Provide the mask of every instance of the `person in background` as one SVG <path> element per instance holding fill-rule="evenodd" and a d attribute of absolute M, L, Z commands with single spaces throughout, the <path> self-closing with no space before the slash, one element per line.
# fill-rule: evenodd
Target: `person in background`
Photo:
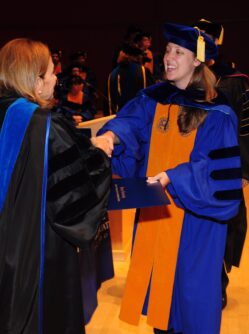
<path fill-rule="evenodd" d="M 87 78 L 87 70 L 84 65 L 82 65 L 74 63 L 66 68 L 66 70 L 57 76 L 57 84 L 55 87 L 55 99 L 58 100 L 62 99 L 63 96 L 68 92 L 70 79 L 73 76 L 77 76 L 81 77 L 81 78 L 84 83 L 86 87 L 87 84 L 89 86 L 86 80 Z"/>
<path fill-rule="evenodd" d="M 127 29 L 125 33 L 122 41 L 115 49 L 114 54 L 112 60 L 112 69 L 116 68 L 120 62 L 121 62 L 126 59 L 126 54 L 122 51 L 124 43 L 125 44 L 134 45 L 134 39 L 139 33 L 143 33 L 142 32 L 141 28 L 135 25 L 130 25 Z"/>
<path fill-rule="evenodd" d="M 56 48 L 52 48 L 54 49 L 51 49 L 51 53 L 52 59 L 54 66 L 54 74 L 57 75 L 61 74 L 63 72 L 64 68 L 64 66 L 62 64 L 62 51 Z"/>
<path fill-rule="evenodd" d="M 134 39 L 134 42 L 137 47 L 142 50 L 145 58 L 146 56 L 146 61 L 144 64 L 145 67 L 149 69 L 152 75 L 154 74 L 154 59 L 152 51 L 151 52 L 150 48 L 152 44 L 152 37 L 151 33 L 147 32 L 141 32 L 141 33 L 136 35 Z"/>
<path fill-rule="evenodd" d="M 163 80 L 164 78 L 164 74 L 163 55 L 159 52 L 152 52 L 150 48 L 151 48 L 152 42 L 152 37 L 151 33 L 147 32 L 140 32 L 134 39 L 134 43 L 142 50 L 144 55 L 143 60 L 143 65 L 147 68 L 149 69 L 155 80 L 155 82 L 159 82 Z"/>
<path fill-rule="evenodd" d="M 171 202 L 170 206 L 140 209 L 138 223 L 135 224 L 135 234 L 131 260 L 121 307 L 120 318 L 134 325 L 138 324 L 141 311 L 146 314 L 148 323 L 153 326 L 155 333 L 218 334 L 220 330 L 222 308 L 221 297 L 221 274 L 225 248 L 228 221 L 237 214 L 242 198 L 241 166 L 237 134 L 237 119 L 235 113 L 216 89 L 216 78 L 204 62 L 217 57 L 217 48 L 215 43 L 197 28 L 167 22 L 164 26 L 164 32 L 167 42 L 164 58 L 167 81 L 150 87 L 142 91 L 119 111 L 114 119 L 105 124 L 98 134 L 107 137 L 115 146 L 112 156 L 112 172 L 122 177 L 148 177 L 148 183 L 159 182 L 165 187 Z"/>
<path fill-rule="evenodd" d="M 86 51 L 79 50 L 71 55 L 70 60 L 71 58 L 71 66 L 77 65 L 76 66 L 80 67 L 80 72 L 82 68 L 86 74 L 86 78 L 83 80 L 86 80 L 89 85 L 90 91 L 91 89 L 91 94 L 94 94 L 97 87 L 97 79 L 96 75 L 89 65 L 88 64 L 88 56 Z"/>
<path fill-rule="evenodd" d="M 142 50 L 135 46 L 131 44 L 124 44 L 122 48 L 124 54 L 123 59 L 118 65 L 110 74 L 108 80 L 108 88 L 109 110 L 109 114 L 113 114 L 118 112 L 128 101 L 135 97 L 138 91 L 151 85 L 155 83 L 154 79 L 152 75 L 148 69 L 143 65 L 143 60 L 144 54 Z"/>
<path fill-rule="evenodd" d="M 93 119 L 96 112 L 96 109 L 93 104 L 89 96 L 88 87 L 84 83 L 81 77 L 77 75 L 72 75 L 68 80 L 68 85 L 67 83 L 68 89 L 66 93 L 65 93 L 59 101 L 55 111 L 61 112 L 70 119 L 74 118 L 73 119 L 76 125 L 81 122 Z"/>
<path fill-rule="evenodd" d="M 111 178 L 110 162 L 104 150 L 110 155 L 108 141 L 104 138 L 96 143 L 99 148 L 93 145 L 91 140 L 81 134 L 60 114 L 50 113 L 50 109 L 56 78 L 50 51 L 43 42 L 21 38 L 9 41 L 0 49 L 0 210 L 0 333 L 22 334 L 84 334 L 84 327 L 79 260 L 78 251 L 94 239 L 99 225 L 106 214 Z"/>
<path fill-rule="evenodd" d="M 214 60 L 210 60 L 208 64 L 210 69 L 214 72 L 217 80 L 217 87 L 225 96 L 228 102 L 236 113 L 238 120 L 238 134 L 242 164 L 243 183 L 246 185 L 249 181 L 249 133 L 248 129 L 246 130 L 243 112 L 247 96 L 245 93 L 249 88 L 249 79 L 247 75 L 241 73 L 234 65 L 232 67 L 230 62 L 221 59 L 221 57 L 218 57 Z M 243 200 L 238 214 L 236 217 L 232 218 L 228 225 L 228 231 L 222 276 L 222 303 L 223 309 L 227 304 L 227 287 L 229 283 L 228 273 L 230 272 L 233 266 L 239 267 L 241 257 L 247 230 L 247 220 L 246 207 Z M 217 22 L 213 22 L 203 19 L 198 20 L 193 26 L 196 26 L 211 38 L 219 48 L 219 52 L 224 39 L 224 29 L 221 23 Z"/>

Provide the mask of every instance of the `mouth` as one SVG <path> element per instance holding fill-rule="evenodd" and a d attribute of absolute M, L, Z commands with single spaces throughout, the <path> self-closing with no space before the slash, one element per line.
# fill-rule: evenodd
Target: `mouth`
<path fill-rule="evenodd" d="M 172 72 L 172 71 L 176 70 L 176 66 L 171 65 L 167 65 L 166 67 L 166 71 L 168 72 Z"/>

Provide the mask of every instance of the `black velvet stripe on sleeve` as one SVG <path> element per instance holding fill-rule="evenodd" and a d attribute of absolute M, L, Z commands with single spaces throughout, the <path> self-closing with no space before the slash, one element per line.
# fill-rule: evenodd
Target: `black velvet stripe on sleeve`
<path fill-rule="evenodd" d="M 80 247 L 83 247 L 85 241 L 91 239 L 94 235 L 101 220 L 106 212 L 111 179 L 110 161 L 103 151 L 92 146 L 90 139 L 85 137 L 63 119 L 54 115 L 51 124 L 49 154 L 49 168 L 50 174 L 48 179 L 47 198 L 47 220 L 58 234 L 71 243 Z"/>
<path fill-rule="evenodd" d="M 242 178 L 242 173 L 241 168 L 228 168 L 230 169 L 225 169 L 215 170 L 210 173 L 210 177 L 215 180 L 230 180 L 235 179 Z"/>
<path fill-rule="evenodd" d="M 73 163 L 78 157 L 79 159 L 79 154 L 78 149 L 76 145 L 73 145 L 73 146 L 61 153 L 55 156 L 50 159 L 49 168 L 49 176 L 58 170 L 63 168 Z"/>
<path fill-rule="evenodd" d="M 67 205 L 62 207 L 60 211 L 56 214 L 55 219 L 55 221 L 65 222 L 66 220 L 68 225 L 72 225 L 75 223 L 74 218 L 78 221 L 84 216 L 87 211 L 93 207 L 93 203 L 97 203 L 98 199 L 96 193 L 92 192 L 90 192 L 86 194 L 82 194 L 82 197 L 75 201 Z"/>
<path fill-rule="evenodd" d="M 217 191 L 212 195 L 219 200 L 242 200 L 243 193 L 242 189 L 233 189 L 229 190 Z"/>
<path fill-rule="evenodd" d="M 49 190 L 47 194 L 47 200 L 52 201 L 54 201 L 68 193 L 73 190 L 79 187 L 84 187 L 86 186 L 88 181 L 89 181 L 89 177 L 84 170 L 82 170 L 77 173 L 72 175 L 71 175 L 58 183 L 54 184 L 54 186 L 50 189 Z"/>
<path fill-rule="evenodd" d="M 234 146 L 226 148 L 225 148 L 213 150 L 209 152 L 208 156 L 213 160 L 223 159 L 230 158 L 238 156 L 240 156 L 240 151 L 239 146 Z"/>

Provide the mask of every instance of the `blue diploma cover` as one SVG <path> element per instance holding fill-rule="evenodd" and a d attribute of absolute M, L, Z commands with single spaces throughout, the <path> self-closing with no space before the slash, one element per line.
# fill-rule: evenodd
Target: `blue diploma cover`
<path fill-rule="evenodd" d="M 110 198 L 109 199 L 108 210 L 117 210 L 158 206 L 166 205 L 171 204 L 160 182 L 152 183 L 151 184 L 146 182 L 146 177 L 143 178 L 131 178 L 113 179 L 112 182 Z"/>

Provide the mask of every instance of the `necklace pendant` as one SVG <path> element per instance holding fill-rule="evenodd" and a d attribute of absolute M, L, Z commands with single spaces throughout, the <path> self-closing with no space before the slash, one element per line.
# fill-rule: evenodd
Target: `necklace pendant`
<path fill-rule="evenodd" d="M 157 127 L 158 131 L 164 133 L 166 133 L 168 131 L 169 125 L 169 118 L 167 117 L 161 117 L 158 122 Z"/>

